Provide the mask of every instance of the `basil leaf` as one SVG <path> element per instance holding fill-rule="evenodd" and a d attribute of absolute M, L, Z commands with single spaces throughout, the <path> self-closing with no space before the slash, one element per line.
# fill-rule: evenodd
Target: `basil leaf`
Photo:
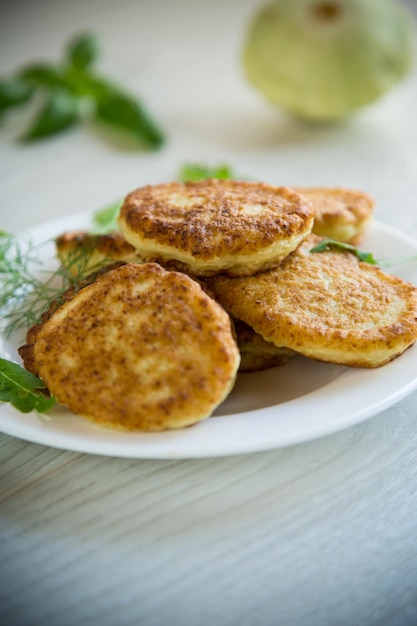
<path fill-rule="evenodd" d="M 47 396 L 43 392 L 46 388 L 43 382 L 35 376 L 18 365 L 10 361 L 0 358 L 0 401 L 10 403 L 20 411 L 26 413 L 35 410 L 39 412 L 44 412 L 53 406 L 56 402 L 55 398 Z"/>
<path fill-rule="evenodd" d="M 325 251 L 335 250 L 345 251 L 350 253 L 357 257 L 361 261 L 370 264 L 377 265 L 378 261 L 374 257 L 372 253 L 360 251 L 359 249 L 349 244 L 341 242 L 331 239 L 324 239 L 315 246 L 309 250 L 313 253 L 319 253 Z"/>
<path fill-rule="evenodd" d="M 31 85 L 23 78 L 15 77 L 1 81 L 0 82 L 0 113 L 10 107 L 24 103 L 28 101 L 32 95 L 33 89 Z"/>
<path fill-rule="evenodd" d="M 86 34 L 79 36 L 70 42 L 66 52 L 66 56 L 70 63 L 70 64 L 79 69 L 83 69 L 88 67 L 98 58 L 98 49 L 97 40 L 92 34 Z"/>
<path fill-rule="evenodd" d="M 78 106 L 77 99 L 67 92 L 63 91 L 57 91 L 52 94 L 39 114 L 31 126 L 22 138 L 22 141 L 27 142 L 48 137 L 64 130 L 75 124 L 78 118 Z"/>
<path fill-rule="evenodd" d="M 93 217 L 93 221 L 95 226 L 95 232 L 102 233 L 110 232 L 118 230 L 118 225 L 117 220 L 122 202 L 119 201 L 100 210 L 94 213 Z"/>
<path fill-rule="evenodd" d="M 61 73 L 58 68 L 49 64 L 36 64 L 25 67 L 19 74 L 20 78 L 29 83 L 30 83 L 34 86 L 53 88 L 61 87 L 64 83 Z"/>
<path fill-rule="evenodd" d="M 221 179 L 230 179 L 235 177 L 235 176 L 231 167 L 225 164 L 221 164 L 215 167 L 211 167 L 201 164 L 186 164 L 180 169 L 179 178 L 180 182 L 197 181 L 210 178 Z"/>
<path fill-rule="evenodd" d="M 151 148 L 158 148 L 164 143 L 164 135 L 139 102 L 128 96 L 119 93 L 115 93 L 104 96 L 97 102 L 96 111 L 96 118 L 100 121 L 104 122 L 117 129 L 128 132 L 134 136 L 141 144 Z"/>

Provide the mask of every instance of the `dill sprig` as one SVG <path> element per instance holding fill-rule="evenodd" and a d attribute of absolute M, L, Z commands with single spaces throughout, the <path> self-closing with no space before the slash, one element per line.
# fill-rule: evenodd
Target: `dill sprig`
<path fill-rule="evenodd" d="M 93 250 L 93 245 L 88 244 L 70 251 L 66 259 L 65 266 L 58 266 L 55 270 L 49 271 L 42 268 L 44 257 L 42 253 L 47 242 L 35 245 L 30 241 L 26 241 L 4 231 L 0 231 L 0 321 L 3 333 L 8 337 L 19 330 L 26 329 L 39 322 L 45 312 L 54 301 L 59 306 L 63 301 L 63 295 L 70 287 L 75 294 L 82 286 L 86 276 L 96 269 L 89 263 Z"/>

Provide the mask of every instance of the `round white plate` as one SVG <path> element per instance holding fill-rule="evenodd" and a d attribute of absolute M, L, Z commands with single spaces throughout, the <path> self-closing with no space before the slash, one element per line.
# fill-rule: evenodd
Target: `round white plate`
<path fill-rule="evenodd" d="M 47 416 L 20 413 L 9 404 L 0 404 L 0 431 L 25 440 L 64 449 L 113 456 L 140 458 L 187 458 L 208 457 L 246 453 L 270 449 L 311 440 L 340 430 L 358 423 L 392 405 L 417 388 L 417 344 L 392 362 L 380 368 L 371 370 L 345 368 L 316 362 L 297 357 L 284 366 L 248 374 L 240 374 L 233 392 L 210 419 L 183 430 L 158 433 L 125 433 L 99 427 L 61 407 L 54 407 Z M 400 232 L 374 221 L 361 245 L 362 250 L 371 251 L 377 259 L 417 254 L 417 242 Z M 42 242 L 68 230 L 91 227 L 91 215 L 82 214 L 47 223 L 28 231 L 32 242 Z M 8 340 L 0 335 L 0 356 L 20 362 L 16 350 L 20 343 L 17 338 Z M 417 264 L 395 265 L 393 272 L 417 284 Z M 53 244 L 44 249 L 45 270 L 55 267 Z"/>

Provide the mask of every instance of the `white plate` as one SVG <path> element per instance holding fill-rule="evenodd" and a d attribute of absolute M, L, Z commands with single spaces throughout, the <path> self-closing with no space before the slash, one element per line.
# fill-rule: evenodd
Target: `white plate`
<path fill-rule="evenodd" d="M 141 458 L 186 458 L 219 456 L 260 451 L 302 442 L 330 434 L 358 423 L 392 405 L 417 388 L 417 345 L 389 364 L 374 370 L 352 369 L 319 363 L 296 357 L 285 366 L 249 374 L 240 374 L 233 392 L 210 419 L 184 430 L 159 433 L 124 433 L 98 427 L 60 407 L 55 407 L 46 418 L 35 414 L 21 414 L 8 404 L 0 404 L 0 431 L 25 440 L 64 449 L 113 456 Z M 417 242 L 405 235 L 381 223 L 374 222 L 361 246 L 363 250 L 371 251 L 379 258 L 417 254 Z M 76 215 L 39 226 L 29 232 L 32 241 L 41 242 L 65 231 L 91 227 L 91 215 Z M 16 349 L 19 344 L 17 339 L 9 341 L 0 336 L 0 356 L 19 361 Z M 397 265 L 394 272 L 411 281 L 417 283 L 417 265 Z M 45 250 L 45 269 L 54 267 L 52 244 L 49 250 Z"/>

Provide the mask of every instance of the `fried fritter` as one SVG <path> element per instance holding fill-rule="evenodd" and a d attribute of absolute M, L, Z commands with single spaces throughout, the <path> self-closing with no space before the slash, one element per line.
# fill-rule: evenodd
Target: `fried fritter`
<path fill-rule="evenodd" d="M 18 352 L 23 361 L 24 368 L 38 376 L 37 365 L 34 358 L 33 350 L 36 339 L 41 329 L 54 313 L 66 302 L 70 301 L 79 290 L 92 283 L 109 271 L 122 266 L 125 262 L 119 261 L 111 264 L 105 265 L 99 269 L 88 274 L 73 285 L 69 287 L 62 293 L 52 300 L 47 308 L 42 315 L 38 323 L 34 324 L 27 330 L 26 337 L 26 343 L 18 348 Z"/>
<path fill-rule="evenodd" d="M 134 262 L 140 262 L 141 260 L 137 255 L 134 247 L 129 244 L 122 235 L 118 232 L 103 234 L 94 234 L 83 231 L 73 231 L 64 233 L 55 239 L 56 250 L 57 256 L 63 267 L 67 268 L 72 275 L 76 277 L 89 271 L 96 270 L 115 261 Z"/>
<path fill-rule="evenodd" d="M 223 272 L 231 275 L 249 275 L 274 266 L 293 250 L 311 231 L 314 216 L 310 203 L 292 190 L 285 187 L 275 187 L 262 183 L 210 179 L 196 182 L 149 185 L 138 189 L 127 196 L 120 212 L 119 225 L 122 233 L 126 239 L 136 250 L 138 255 L 149 261 L 156 260 L 163 265 L 165 261 L 176 262 L 179 269 L 186 268 L 196 275 L 205 276 Z"/>
<path fill-rule="evenodd" d="M 233 319 L 237 342 L 241 358 L 239 369 L 240 372 L 250 372 L 263 370 L 271 367 L 285 365 L 295 353 L 287 348 L 281 348 L 276 346 L 272 343 L 266 341 L 248 325 L 240 320 Z"/>
<path fill-rule="evenodd" d="M 239 352 L 233 336 L 230 319 L 221 306 L 208 296 L 194 280 L 180 273 L 167 271 L 158 265 L 131 263 L 111 270 L 81 290 L 50 316 L 36 335 L 33 347 L 33 356 L 38 374 L 53 395 L 75 413 L 102 425 L 120 429 L 149 431 L 180 428 L 206 419 L 231 391 L 239 364 Z"/>
<path fill-rule="evenodd" d="M 361 191 L 343 188 L 309 187 L 311 188 L 294 188 L 297 192 L 310 201 L 313 207 L 315 216 L 312 232 L 318 235 L 346 243 L 358 244 L 366 228 L 372 217 L 374 208 L 374 200 L 367 194 Z"/>
<path fill-rule="evenodd" d="M 349 252 L 329 251 L 318 253 L 311 252 L 311 248 L 322 239 L 312 234 L 288 257 L 275 269 L 250 277 L 235 277 L 217 276 L 210 279 L 210 285 L 220 303 L 234 316 L 245 321 L 266 340 L 316 360 L 356 367 L 378 367 L 394 359 L 417 340 L 417 288 L 399 278 L 385 273 L 376 266 L 361 262 Z"/>

